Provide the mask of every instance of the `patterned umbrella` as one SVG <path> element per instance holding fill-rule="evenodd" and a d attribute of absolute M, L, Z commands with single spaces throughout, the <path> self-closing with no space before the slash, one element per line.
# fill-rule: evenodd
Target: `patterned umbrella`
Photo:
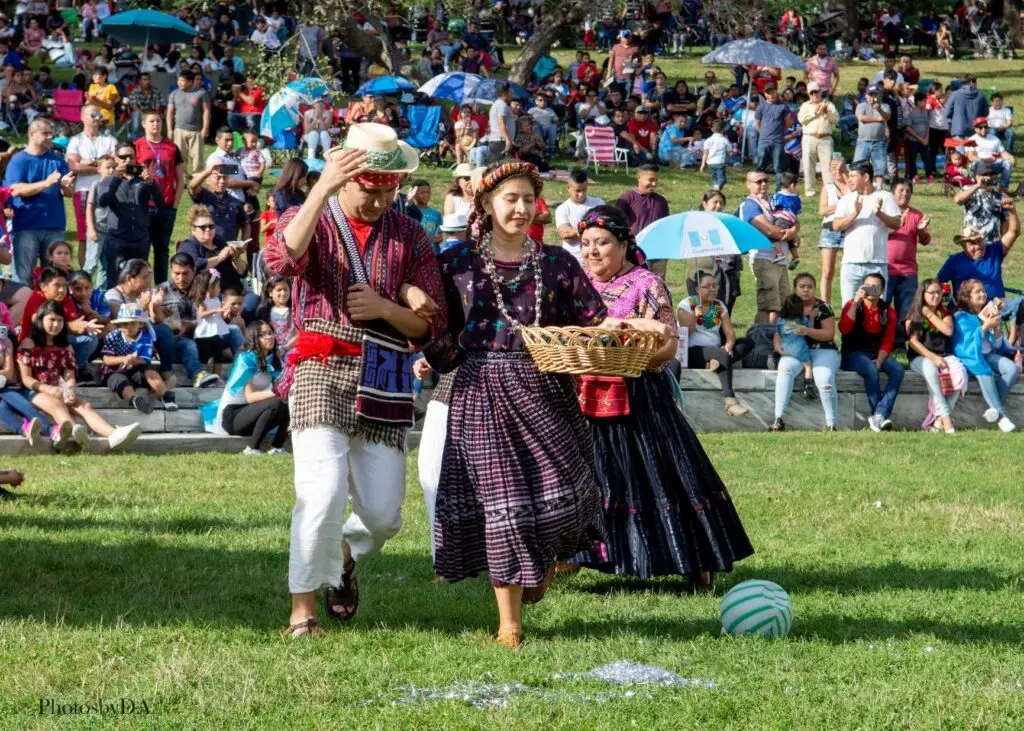
<path fill-rule="evenodd" d="M 457 103 L 462 103 L 467 97 L 471 96 L 476 87 L 485 80 L 482 76 L 464 72 L 452 72 L 437 75 L 420 87 L 419 91 L 429 96 L 448 100 Z"/>
<path fill-rule="evenodd" d="M 529 103 L 534 97 L 524 87 L 516 83 L 507 81 L 503 79 L 485 79 L 478 84 L 473 90 L 471 95 L 463 101 L 473 103 L 480 102 L 489 104 L 494 102 L 497 98 L 498 94 L 498 88 L 500 84 L 506 84 L 509 86 L 512 98 L 517 99 L 525 104 Z"/>

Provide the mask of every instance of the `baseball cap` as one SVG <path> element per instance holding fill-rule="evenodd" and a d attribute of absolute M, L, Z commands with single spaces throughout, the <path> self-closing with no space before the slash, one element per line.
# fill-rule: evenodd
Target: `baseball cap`
<path fill-rule="evenodd" d="M 764 91 L 775 90 L 777 89 L 776 83 L 770 82 L 764 85 Z"/>
<path fill-rule="evenodd" d="M 868 94 L 877 94 L 879 91 L 879 87 L 876 85 L 871 85 L 867 87 L 866 92 Z"/>
<path fill-rule="evenodd" d="M 980 117 L 975 118 L 972 126 L 977 127 L 981 125 L 988 126 L 988 121 L 987 117 L 983 116 L 978 116 Z"/>
<path fill-rule="evenodd" d="M 634 114 L 647 114 L 649 111 L 646 107 L 640 106 L 639 106 L 634 110 Z"/>
<path fill-rule="evenodd" d="M 816 82 L 811 81 L 807 86 L 807 93 L 818 92 L 822 91 L 820 85 Z"/>

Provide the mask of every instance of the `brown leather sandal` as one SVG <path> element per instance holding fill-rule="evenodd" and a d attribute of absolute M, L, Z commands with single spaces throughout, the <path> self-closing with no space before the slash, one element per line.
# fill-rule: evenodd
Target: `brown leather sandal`
<path fill-rule="evenodd" d="M 290 625 L 286 631 L 290 637 L 294 639 L 307 636 L 324 635 L 325 631 L 316 618 L 311 617 L 301 622 Z"/>
<path fill-rule="evenodd" d="M 521 600 L 522 604 L 529 605 L 535 604 L 541 601 L 550 587 L 555 573 L 555 565 L 553 564 L 548 570 L 543 584 L 537 587 L 524 587 Z"/>
<path fill-rule="evenodd" d="M 359 599 L 358 582 L 354 574 L 356 562 L 352 562 L 351 567 L 343 571 L 340 583 L 338 587 L 328 586 L 324 594 L 324 605 L 326 613 L 333 618 L 340 621 L 349 621 L 354 617 L 358 609 Z M 342 611 L 334 610 L 335 605 L 342 607 Z"/>

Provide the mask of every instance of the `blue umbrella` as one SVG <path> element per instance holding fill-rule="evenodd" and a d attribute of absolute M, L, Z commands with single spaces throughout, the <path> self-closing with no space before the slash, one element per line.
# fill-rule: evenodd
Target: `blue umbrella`
<path fill-rule="evenodd" d="M 448 100 L 457 103 L 462 103 L 485 78 L 478 75 L 465 72 L 451 72 L 434 76 L 419 88 L 420 92 L 432 97 Z"/>
<path fill-rule="evenodd" d="M 687 259 L 744 254 L 752 250 L 772 247 L 772 242 L 752 225 L 735 216 L 715 212 L 693 211 L 672 215 L 658 220 L 645 227 L 637 236 L 637 243 L 648 259 Z"/>
<path fill-rule="evenodd" d="M 292 81 L 286 84 L 286 88 L 295 91 L 311 100 L 324 97 L 329 93 L 329 87 L 322 79 L 313 77 L 306 77 Z"/>
<path fill-rule="evenodd" d="M 148 47 L 150 37 L 161 43 L 188 43 L 198 34 L 194 28 L 177 17 L 159 11 L 147 9 L 137 9 L 114 14 L 101 23 L 101 33 L 111 35 L 123 43 Z"/>
<path fill-rule="evenodd" d="M 358 97 L 367 95 L 380 96 L 398 95 L 407 92 L 411 92 L 416 90 L 415 84 L 400 76 L 383 76 L 369 80 L 360 86 L 357 92 Z"/>
<path fill-rule="evenodd" d="M 497 99 L 499 84 L 508 84 L 513 99 L 517 99 L 527 105 L 533 98 L 529 91 L 519 84 L 502 79 L 485 79 L 477 85 L 469 97 L 464 101 L 473 102 L 493 103 Z"/>

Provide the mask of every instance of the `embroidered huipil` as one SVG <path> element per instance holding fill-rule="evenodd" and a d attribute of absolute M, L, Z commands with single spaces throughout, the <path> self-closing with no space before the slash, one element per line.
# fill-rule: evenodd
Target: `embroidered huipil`
<path fill-rule="evenodd" d="M 275 234 L 269 237 L 265 251 L 265 260 L 270 271 L 293 279 L 291 316 L 296 330 L 323 334 L 358 345 L 362 342 L 364 323 L 352 321 L 344 301 L 351 283 L 341 236 L 327 208 L 322 211 L 309 247 L 299 260 L 293 260 L 286 247 L 283 233 L 298 211 L 297 207 L 288 210 L 279 218 Z M 386 444 L 404 450 L 406 427 L 368 423 L 355 419 L 355 399 L 362 358 L 331 355 L 323 360 L 311 359 L 287 367 L 277 390 L 283 396 L 290 394 L 291 428 L 297 430 L 319 426 L 335 426 L 349 436 Z M 384 298 L 397 302 L 399 289 L 404 282 L 414 285 L 428 294 L 441 308 L 431 323 L 432 332 L 445 332 L 448 328 L 444 293 L 438 263 L 424 229 L 411 219 L 389 208 L 375 225 L 349 218 L 349 223 L 360 250 L 371 285 Z M 412 344 L 421 345 L 432 339 L 431 333 Z"/>

